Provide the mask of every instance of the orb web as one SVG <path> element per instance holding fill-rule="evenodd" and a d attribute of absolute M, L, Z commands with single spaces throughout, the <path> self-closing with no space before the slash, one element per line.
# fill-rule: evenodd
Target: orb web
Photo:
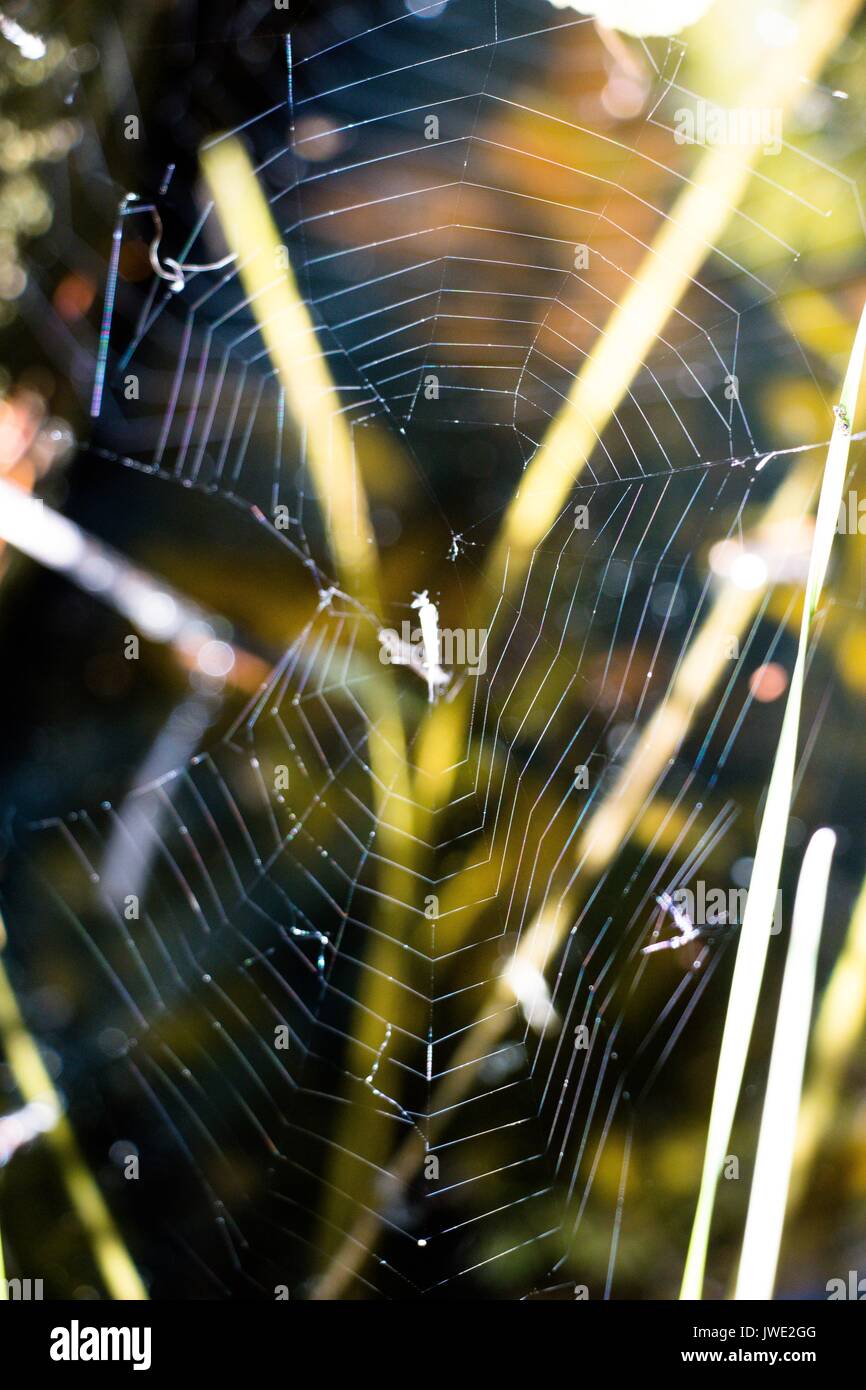
<path fill-rule="evenodd" d="M 514 589 L 503 572 L 482 582 L 483 559 L 514 491 L 695 168 L 676 139 L 675 112 L 701 99 L 678 84 L 684 44 L 674 39 L 641 42 L 639 72 L 616 84 L 590 21 L 539 5 L 461 4 L 456 0 L 302 48 L 272 34 L 283 89 L 211 145 L 242 137 L 309 313 L 354 446 L 359 478 L 380 478 L 374 520 L 385 555 L 409 555 L 378 613 L 351 596 L 335 572 L 301 421 L 294 419 L 238 270 L 206 193 L 182 242 L 170 238 L 177 177 L 119 209 L 115 246 L 151 232 L 153 206 L 167 224 L 159 264 L 178 268 L 141 286 L 131 332 L 113 314 L 119 260 L 107 264 L 102 346 L 94 387 L 92 453 L 200 495 L 200 515 L 259 529 L 301 620 L 247 697 L 212 708 L 195 692 L 178 701 L 172 735 L 126 797 L 47 818 L 28 836 L 62 948 L 91 963 L 86 1032 L 93 1069 L 65 1080 L 72 1118 L 98 1093 L 161 1186 L 158 1237 L 178 1255 L 153 1292 L 198 1288 L 207 1296 L 309 1296 L 331 1276 L 345 1296 L 540 1296 L 586 1285 L 591 1297 L 617 1296 L 617 1255 L 628 1236 L 631 1148 L 655 1117 L 660 1076 L 673 1097 L 690 1024 L 736 927 L 704 932 L 679 947 L 668 895 L 706 873 L 725 883 L 749 833 L 733 760 L 754 715 L 754 669 L 789 650 L 777 552 L 750 544 L 750 521 L 814 445 L 766 439 L 759 406 L 740 385 L 769 351 L 783 364 L 801 356 L 777 309 L 799 253 L 785 236 L 857 198 L 850 181 L 826 169 L 811 203 L 808 157 L 787 146 L 767 212 L 731 210 L 728 232 L 675 305 Z M 416 627 L 413 593 L 425 589 L 437 604 L 439 624 L 465 641 L 439 701 L 472 686 L 448 795 L 400 858 L 404 791 L 381 783 L 370 745 L 370 658 L 384 631 Z M 585 833 L 607 803 L 627 798 L 636 749 L 655 712 L 678 699 L 683 669 L 725 582 L 749 587 L 743 556 L 760 566 L 763 588 L 719 682 L 690 706 L 677 749 L 631 806 L 621 843 L 598 865 Z M 388 667 L 417 778 L 428 688 L 410 665 Z M 637 113 L 593 124 L 579 94 L 601 88 Z M 484 636 L 467 632 L 468 593 L 488 583 Z M 401 511 L 408 485 L 423 499 L 424 527 Z M 418 1159 L 395 1177 L 395 1159 L 415 1142 Z"/>

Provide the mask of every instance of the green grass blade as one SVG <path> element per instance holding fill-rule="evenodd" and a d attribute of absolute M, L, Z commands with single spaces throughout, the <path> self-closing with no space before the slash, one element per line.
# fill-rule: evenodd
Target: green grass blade
<path fill-rule="evenodd" d="M 837 837 L 826 827 L 813 834 L 805 853 L 800 873 L 758 1141 L 757 1153 L 735 1295 L 737 1299 L 772 1300 L 794 1153 L 804 1069 L 811 1019 L 819 941 L 823 922 L 828 880 Z"/>
<path fill-rule="evenodd" d="M 866 350 L 866 311 L 864 307 L 856 333 L 825 464 L 806 585 L 798 648 L 760 829 L 744 918 L 740 935 L 720 1051 L 700 1188 L 680 1294 L 681 1299 L 701 1298 L 716 1189 L 730 1139 L 756 1013 L 777 894 L 794 779 L 807 650 L 812 623 L 826 575 L 847 468 L 851 430 Z"/>

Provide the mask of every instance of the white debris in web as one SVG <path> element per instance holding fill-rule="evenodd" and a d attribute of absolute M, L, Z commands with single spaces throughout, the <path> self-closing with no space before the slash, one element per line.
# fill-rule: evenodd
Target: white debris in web
<path fill-rule="evenodd" d="M 417 610 L 421 627 L 423 650 L 423 671 L 428 684 L 428 698 L 431 703 L 435 701 L 440 686 L 447 684 L 449 680 L 448 674 L 442 670 L 440 663 L 440 651 L 438 609 L 429 599 L 428 592 L 425 590 L 413 599 L 412 608 Z"/>

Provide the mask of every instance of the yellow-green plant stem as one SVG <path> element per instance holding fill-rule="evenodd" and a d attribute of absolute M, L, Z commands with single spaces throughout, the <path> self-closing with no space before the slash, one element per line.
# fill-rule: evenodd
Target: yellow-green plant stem
<path fill-rule="evenodd" d="M 688 732 L 728 664 L 725 655 L 730 637 L 741 638 L 761 605 L 761 590 L 742 590 L 727 581 L 712 602 L 663 701 L 627 759 L 621 773 L 589 819 L 578 846 L 578 855 L 592 877 L 603 872 L 631 831 L 648 791 Z M 476 1064 L 492 1050 L 510 1026 L 514 997 L 504 977 L 497 985 L 493 997 L 486 999 L 449 1069 L 431 1096 L 429 1138 L 444 1127 L 444 1116 L 473 1086 Z M 577 902 L 565 885 L 572 872 L 567 866 L 549 889 L 547 910 L 538 913 L 523 939 L 517 959 L 518 967 L 529 966 L 543 972 L 573 924 Z M 781 524 L 803 516 L 815 494 L 815 466 L 805 459 L 798 463 L 773 496 L 746 542 L 768 540 Z M 315 1298 L 336 1298 L 365 1259 L 371 1236 L 382 1222 L 376 1213 L 364 1212 L 347 1235 L 338 1257 L 315 1290 Z M 397 1181 L 411 1175 L 423 1157 L 412 1135 L 403 1143 L 388 1171 Z"/>
<path fill-rule="evenodd" d="M 851 426 L 854 418 L 866 349 L 866 308 L 858 325 L 837 411 L 837 415 L 825 465 L 806 584 L 798 647 L 759 834 L 723 1031 L 699 1193 L 680 1294 L 683 1299 L 701 1298 L 715 1195 L 730 1138 L 751 1039 L 772 926 L 795 775 L 800 716 L 810 633 L 828 567 L 848 461 Z"/>
<path fill-rule="evenodd" d="M 204 152 L 201 161 L 228 246 L 236 256 L 240 279 L 294 419 L 305 442 L 305 453 L 341 586 L 379 619 L 382 614 L 378 554 L 365 490 L 339 392 L 333 381 L 314 323 L 299 290 L 269 207 L 244 148 L 236 139 L 225 139 Z M 414 1032 L 414 994 L 398 986 L 407 959 L 401 943 L 413 919 L 406 904 L 421 896 L 415 865 L 424 848 L 410 779 L 404 726 L 390 667 L 381 664 L 374 624 L 361 624 L 357 650 L 366 658 L 371 675 L 358 689 L 366 714 L 372 797 L 376 816 L 375 855 L 379 865 L 377 928 L 361 982 L 359 1000 L 349 1033 L 345 1066 L 348 1076 L 363 1079 L 382 1047 L 386 1028 L 393 1027 L 395 1048 L 401 1031 Z M 353 1129 L 353 1144 L 342 1143 L 339 1133 L 334 1144 L 323 1235 L 346 1220 L 344 1193 L 358 1194 L 359 1172 L 351 1166 L 350 1151 L 375 1150 L 383 1163 L 387 1157 L 387 1141 L 374 1109 L 347 1105 L 341 1123 Z"/>
<path fill-rule="evenodd" d="M 641 366 L 744 196 L 761 149 L 755 143 L 748 148 L 719 146 L 709 150 L 673 205 L 627 291 L 598 336 L 575 380 L 567 399 L 548 430 L 520 482 L 480 576 L 469 624 L 485 628 L 487 614 L 499 599 L 519 591 L 535 549 L 553 523 Z M 798 16 L 796 40 L 766 63 L 755 89 L 743 92 L 742 109 L 777 109 L 785 115 L 802 98 L 803 82 L 818 74 L 860 9 L 860 0 L 812 0 Z M 452 704 L 434 705 L 419 738 L 418 767 L 438 805 L 447 801 L 461 757 L 470 700 L 467 695 Z"/>
<path fill-rule="evenodd" d="M 567 403 L 541 445 L 506 516 L 473 600 L 471 622 L 485 628 L 487 612 L 505 593 L 507 599 L 526 572 L 535 547 L 562 506 L 566 496 L 648 352 L 740 201 L 750 178 L 754 151 L 714 151 L 704 156 L 691 182 L 677 202 L 636 276 L 633 289 L 612 318 L 576 380 Z M 857 0 L 813 0 L 799 18 L 797 43 L 766 65 L 758 93 L 746 94 L 758 106 L 774 105 L 787 112 L 802 95 L 802 81 L 818 74 L 860 7 Z M 466 690 L 455 701 L 434 706 L 422 727 L 416 753 L 418 798 L 432 810 L 447 804 L 464 751 L 470 700 Z M 375 1213 L 365 1213 L 347 1235 L 335 1262 L 316 1288 L 316 1297 L 337 1297 L 364 1260 L 380 1221 Z M 481 1010 L 460 1051 L 461 1071 L 455 1084 L 463 1095 L 474 1079 L 473 1062 L 508 1025 L 510 1014 L 503 1007 L 491 1022 L 490 1007 Z M 596 872 L 618 846 L 612 822 L 624 819 L 622 810 L 609 813 L 609 823 L 591 821 L 595 849 L 591 855 Z M 563 922 L 539 921 L 529 936 L 529 951 L 547 957 L 564 931 Z M 402 1177 L 417 1166 L 417 1147 L 411 1138 L 400 1147 L 390 1169 Z M 701 700 L 683 703 L 676 729 L 684 735 Z M 433 1096 L 432 1111 L 436 1115 L 447 1077 Z M 699 682 L 702 699 L 708 693 L 713 681 L 709 677 Z M 752 612 L 729 597 L 745 622 Z M 641 775 L 630 759 L 634 792 Z"/>
<path fill-rule="evenodd" d="M 90 1245 L 94 1260 L 107 1292 L 111 1298 L 124 1301 L 147 1300 L 148 1294 L 115 1224 L 107 1205 L 83 1158 L 70 1122 L 64 1113 L 61 1102 L 34 1040 L 26 1026 L 0 956 L 0 1044 L 20 1094 L 26 1103 L 42 1102 L 51 1105 L 57 1119 L 44 1136 L 57 1161 L 64 1186 Z"/>
<path fill-rule="evenodd" d="M 813 834 L 804 856 L 798 884 L 759 1133 L 753 1179 L 735 1293 L 735 1299 L 769 1300 L 773 1297 L 795 1141 L 804 1067 L 811 1021 L 818 950 L 824 915 L 829 874 L 837 837 L 825 827 Z"/>
<path fill-rule="evenodd" d="M 866 1027 L 866 883 L 864 879 L 853 910 L 844 947 L 834 967 L 820 1003 L 812 1041 L 812 1055 L 800 1112 L 789 1200 L 789 1210 L 795 1210 L 804 1197 L 815 1158 L 830 1129 L 846 1070 Z"/>

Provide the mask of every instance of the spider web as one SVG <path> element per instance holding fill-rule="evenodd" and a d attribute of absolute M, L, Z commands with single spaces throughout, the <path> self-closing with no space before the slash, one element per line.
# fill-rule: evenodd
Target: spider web
<path fill-rule="evenodd" d="M 405 584 L 376 615 L 346 595 L 334 573 L 305 451 L 234 264 L 147 282 L 129 334 L 113 316 L 118 260 L 107 268 L 103 351 L 94 388 L 93 454 L 201 494 L 203 523 L 219 507 L 277 552 L 295 630 L 244 708 L 200 690 L 185 695 L 128 797 L 42 821 L 32 851 L 52 865 L 52 914 L 93 972 L 85 1043 L 92 1066 L 65 1081 L 74 1121 L 98 1095 L 161 1194 L 153 1229 L 139 1234 L 145 1267 L 160 1241 L 177 1254 L 154 1293 L 308 1297 L 335 1268 L 345 1297 L 537 1296 L 585 1285 L 593 1298 L 617 1295 L 617 1255 L 628 1228 L 631 1147 L 657 1113 L 659 1076 L 675 1098 L 682 1036 L 734 933 L 702 934 L 682 949 L 645 954 L 646 945 L 677 934 L 658 899 L 703 875 L 725 885 L 751 834 L 736 756 L 743 741 L 766 775 L 770 745 L 749 742 L 753 669 L 788 652 L 787 617 L 768 588 L 722 681 L 634 813 L 620 852 L 597 873 L 588 868 L 584 829 L 612 794 L 646 723 L 670 693 L 718 587 L 707 553 L 720 542 L 743 546 L 746 507 L 764 503 L 806 447 L 767 440 L 747 390 L 725 391 L 767 355 L 800 359 L 774 308 L 798 258 L 784 233 L 790 209 L 800 227 L 831 212 L 804 196 L 810 161 L 786 146 L 783 184 L 756 174 L 777 196 L 766 218 L 732 212 L 730 233 L 666 324 L 516 591 L 491 589 L 483 671 L 453 670 L 452 687 L 472 682 L 471 710 L 450 795 L 401 864 L 393 852 L 401 791 L 376 785 L 368 719 L 369 641 L 416 618 L 412 592 L 428 589 L 443 627 L 459 630 L 505 504 L 632 279 L 689 168 L 673 136 L 673 112 L 698 98 L 678 84 L 683 45 L 666 39 L 643 43 L 643 113 L 627 124 L 582 122 L 578 94 L 610 84 L 610 64 L 590 22 L 541 6 L 451 2 L 322 42 L 269 38 L 286 60 L 283 89 L 241 129 L 316 328 L 362 474 L 394 456 L 425 500 L 424 530 L 383 492 L 373 516 L 386 556 L 411 552 Z M 169 174 L 154 195 L 179 264 L 209 265 L 227 254 L 212 204 L 177 238 L 184 195 Z M 544 914 L 569 918 L 565 935 L 549 937 L 540 964 L 503 990 L 503 976 Z M 414 762 L 427 687 L 409 667 L 392 668 Z M 150 222 L 145 201 L 122 206 L 115 246 Z M 825 171 L 819 190 L 845 203 L 857 195 L 845 177 Z M 391 1173 L 395 1157 L 414 1136 L 422 1155 L 402 1180 Z M 479 1031 L 489 1039 L 469 1064 L 462 1049 Z M 135 1229 L 136 1183 L 121 1197 Z M 130 372 L 140 381 L 140 399 L 126 399 Z"/>

